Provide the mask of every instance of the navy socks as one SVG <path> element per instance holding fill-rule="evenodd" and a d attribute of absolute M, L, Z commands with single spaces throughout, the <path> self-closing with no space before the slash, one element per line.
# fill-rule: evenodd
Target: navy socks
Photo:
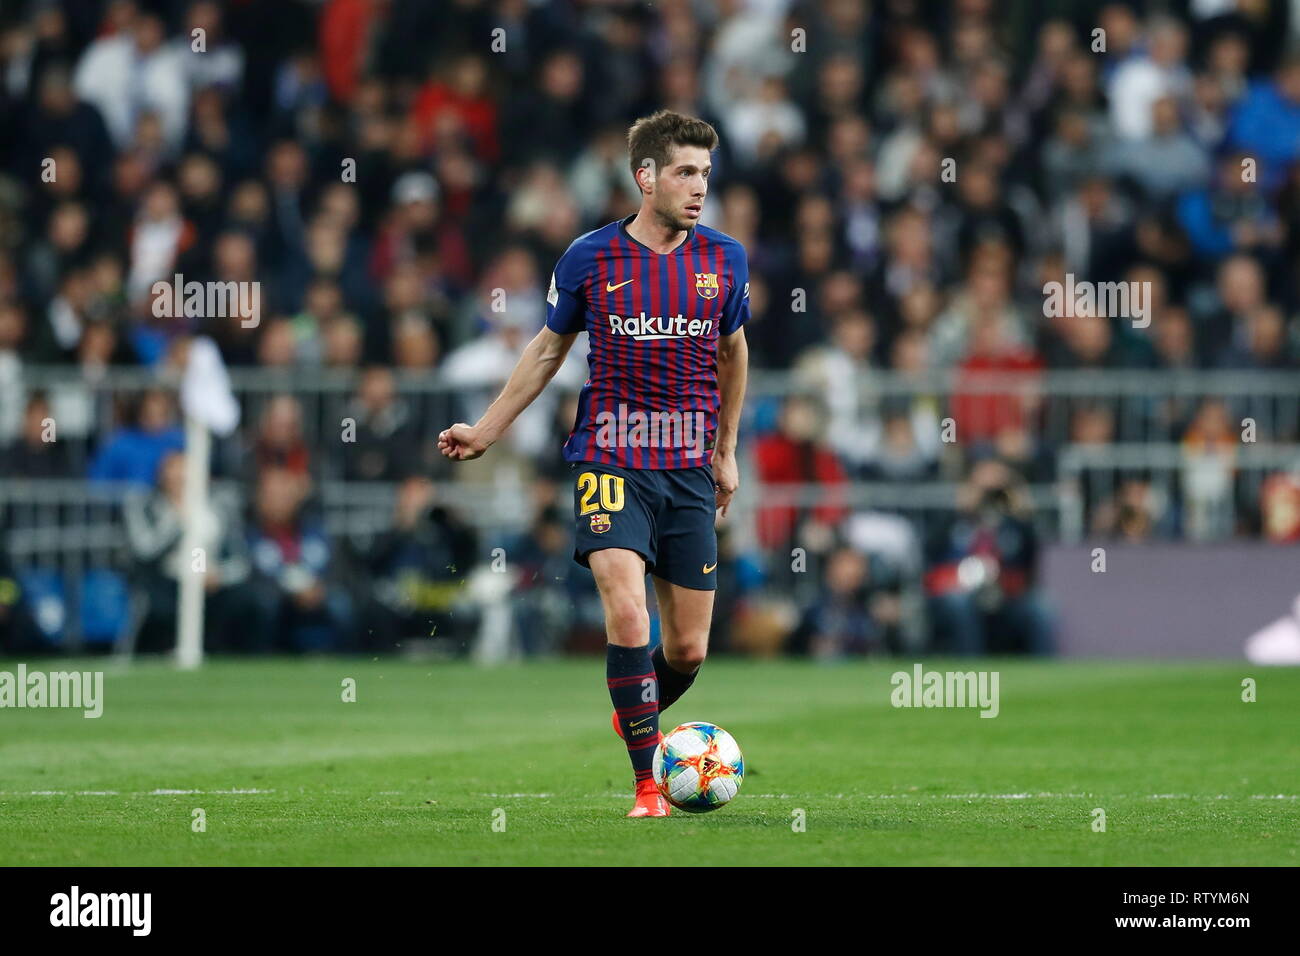
<path fill-rule="evenodd" d="M 637 782 L 651 779 L 651 768 L 654 751 L 659 737 L 659 685 L 647 646 L 631 648 L 607 644 L 607 684 L 612 702 L 619 721 Z"/>
<path fill-rule="evenodd" d="M 673 668 L 666 660 L 662 643 L 653 650 L 651 659 L 659 686 L 659 708 L 660 714 L 680 698 L 693 683 L 698 673 L 685 674 Z"/>

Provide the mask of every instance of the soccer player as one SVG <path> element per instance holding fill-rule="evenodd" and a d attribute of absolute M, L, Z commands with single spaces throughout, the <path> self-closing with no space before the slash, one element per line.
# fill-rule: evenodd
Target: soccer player
<path fill-rule="evenodd" d="M 574 480 L 575 560 L 592 571 L 602 600 L 607 632 L 607 684 L 614 707 L 614 729 L 624 740 L 634 769 L 635 799 L 630 817 L 667 816 L 670 808 L 654 787 L 650 765 L 660 734 L 659 715 L 691 686 L 706 655 L 718 563 L 715 512 L 725 514 L 738 485 L 736 442 L 747 372 L 747 349 L 743 327 L 749 316 L 747 256 L 739 241 L 699 223 L 718 137 L 709 123 L 666 110 L 638 120 L 629 130 L 630 168 L 642 195 L 638 213 L 578 237 L 558 260 L 550 282 L 546 324 L 527 347 L 501 393 L 474 426 L 459 422 L 439 434 L 439 449 L 454 461 L 479 458 L 551 381 L 579 332 L 589 334 L 589 377 L 580 394 L 575 424 L 562 450 Z M 661 617 L 662 643 L 650 654 L 645 574 L 652 574 Z"/>

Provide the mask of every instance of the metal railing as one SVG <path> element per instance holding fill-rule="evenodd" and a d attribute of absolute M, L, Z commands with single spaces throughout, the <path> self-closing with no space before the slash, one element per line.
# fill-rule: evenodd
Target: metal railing
<path fill-rule="evenodd" d="M 933 399 L 947 414 L 954 410 L 954 400 L 1005 397 L 1024 406 L 1028 428 L 1037 437 L 1054 442 L 1068 441 L 1072 416 L 1081 409 L 1101 407 L 1114 417 L 1113 442 L 1175 442 L 1198 404 L 1205 399 L 1224 400 L 1235 420 L 1252 417 L 1262 439 L 1300 440 L 1300 372 L 1145 370 L 1048 371 L 1041 373 L 1006 373 L 935 370 L 916 375 L 876 370 L 854 382 L 818 382 L 798 374 L 755 370 L 750 377 L 746 411 L 751 417 L 763 399 L 777 399 L 795 393 L 842 399 L 848 389 L 860 417 L 875 415 L 888 399 Z M 336 433 L 353 396 L 360 373 L 333 369 L 277 369 L 232 367 L 231 384 L 243 407 L 243 429 L 253 428 L 264 404 L 276 394 L 292 394 L 300 401 L 308 443 Z M 102 428 L 109 420 L 102 401 L 114 395 L 153 386 L 175 384 L 174 377 L 149 369 L 128 367 L 107 369 L 86 379 L 75 366 L 24 366 L 21 375 L 24 388 L 54 393 L 71 389 L 88 394 L 97 411 L 93 423 Z M 434 430 L 463 416 L 463 398 L 471 392 L 476 399 L 495 392 L 501 383 L 485 382 L 479 390 L 451 384 L 439 373 L 418 373 L 395 371 L 396 391 L 408 401 L 425 428 Z M 959 442 L 964 423 L 957 422 Z"/>
<path fill-rule="evenodd" d="M 1139 476 L 1169 501 L 1197 503 L 1198 536 L 1220 534 L 1233 525 L 1238 501 L 1255 499 L 1267 474 L 1300 468 L 1300 445 L 1267 442 L 1300 437 L 1300 373 L 1100 371 L 1004 375 L 940 371 L 917 376 L 888 372 L 833 386 L 852 389 L 856 414 L 863 420 L 878 415 L 886 399 L 929 399 L 946 416 L 963 395 L 1012 396 L 1023 403 L 1032 438 L 1056 446 L 1057 482 L 1028 487 L 1035 523 L 1045 540 L 1079 541 L 1088 533 L 1090 516 L 1113 495 L 1126 477 Z M 128 572 L 133 565 L 122 522 L 125 496 L 142 490 L 72 479 L 0 482 L 0 529 L 10 562 L 16 567 L 44 569 L 65 579 L 69 644 L 77 644 L 79 588 L 89 570 Z M 873 512 L 903 516 L 919 541 L 954 512 L 961 474 L 945 471 L 942 480 L 903 483 L 854 481 L 836 486 L 760 484 L 747 469 L 730 520 L 739 548 L 758 549 L 755 518 L 763 508 L 814 508 L 832 501 L 854 514 Z M 234 443 L 246 445 L 262 405 L 275 395 L 292 394 L 301 404 L 308 443 L 335 433 L 359 382 L 356 372 L 232 368 L 232 383 L 245 415 Z M 131 390 L 175 384 L 151 369 L 111 369 L 88 381 L 72 366 L 27 366 L 21 371 L 24 389 L 83 396 L 87 408 L 85 433 L 70 439 L 82 445 L 82 463 L 111 420 L 111 398 Z M 313 499 L 330 535 L 362 546 L 392 526 L 397 486 L 388 483 L 343 482 L 322 468 Z M 526 469 L 505 482 L 435 481 L 435 499 L 455 510 L 488 541 L 525 528 L 532 517 Z M 1254 418 L 1261 442 L 1235 446 L 1231 464 L 1193 457 L 1177 442 L 1197 405 L 1208 398 L 1223 400 L 1233 414 Z M 411 404 L 425 434 L 457 418 L 463 392 L 434 375 L 415 375 L 395 373 L 396 389 Z M 746 425 L 771 424 L 773 402 L 791 394 L 814 394 L 843 409 L 843 396 L 794 375 L 757 372 L 751 377 Z M 1113 444 L 1070 445 L 1071 417 L 1077 409 L 1101 407 L 1113 415 Z M 246 504 L 252 489 L 244 481 L 215 480 L 213 490 Z"/>
<path fill-rule="evenodd" d="M 24 571 L 37 570 L 56 575 L 63 585 L 63 645 L 74 648 L 82 644 L 80 604 L 87 573 L 109 571 L 128 579 L 134 564 L 125 529 L 125 507 L 130 497 L 149 493 L 139 486 L 74 480 L 0 481 L 0 511 L 6 531 L 3 542 L 11 566 Z M 911 579 L 920 574 L 919 545 L 932 522 L 943 520 L 952 513 L 956 485 L 944 481 L 903 486 L 870 482 L 853 482 L 831 488 L 804 484 L 743 484 L 728 521 L 742 550 L 756 550 L 755 523 L 760 510 L 778 508 L 814 509 L 830 500 L 854 514 L 883 513 L 901 516 L 908 523 L 906 571 Z M 363 553 L 376 536 L 392 528 L 398 485 L 379 482 L 326 481 L 319 483 L 310 505 L 323 519 L 327 532 L 340 544 L 345 540 Z M 511 533 L 523 531 L 531 519 L 527 496 L 509 485 L 436 482 L 434 499 L 452 509 L 481 535 L 481 560 L 488 561 L 490 547 Z M 1060 524 L 1051 488 L 1032 489 L 1045 534 Z M 246 509 L 251 489 L 239 482 L 215 481 L 211 494 L 228 498 L 238 511 Z M 788 561 L 788 556 L 772 554 L 773 561 Z"/>
<path fill-rule="evenodd" d="M 1092 446 L 1078 445 L 1063 448 L 1058 460 L 1061 507 L 1061 540 L 1075 544 L 1088 534 L 1088 519 L 1101 505 L 1113 500 L 1126 480 L 1140 481 L 1153 491 L 1159 504 L 1178 509 L 1182 516 L 1177 526 L 1181 536 L 1201 540 L 1231 537 L 1243 504 L 1259 505 L 1264 480 L 1276 473 L 1300 473 L 1300 445 L 1240 444 L 1218 452 L 1197 451 L 1174 443 L 1144 445 L 1116 444 Z"/>

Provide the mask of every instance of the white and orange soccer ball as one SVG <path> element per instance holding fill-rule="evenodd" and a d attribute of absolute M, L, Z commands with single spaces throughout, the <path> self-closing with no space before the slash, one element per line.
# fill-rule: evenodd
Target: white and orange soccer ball
<path fill-rule="evenodd" d="M 701 813 L 718 809 L 735 797 L 743 781 L 744 771 L 743 757 L 735 738 L 722 728 L 707 722 L 690 722 L 681 725 L 665 735 L 656 750 L 653 760 L 653 777 L 659 790 L 672 806 L 688 812 Z"/>

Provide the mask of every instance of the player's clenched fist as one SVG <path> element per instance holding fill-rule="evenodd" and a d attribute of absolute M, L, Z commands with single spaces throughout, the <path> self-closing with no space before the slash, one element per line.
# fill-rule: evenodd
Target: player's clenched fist
<path fill-rule="evenodd" d="M 479 432 L 476 428 L 465 423 L 456 423 L 440 433 L 438 437 L 438 448 L 445 456 L 454 460 L 472 460 L 482 456 L 490 444 Z"/>

